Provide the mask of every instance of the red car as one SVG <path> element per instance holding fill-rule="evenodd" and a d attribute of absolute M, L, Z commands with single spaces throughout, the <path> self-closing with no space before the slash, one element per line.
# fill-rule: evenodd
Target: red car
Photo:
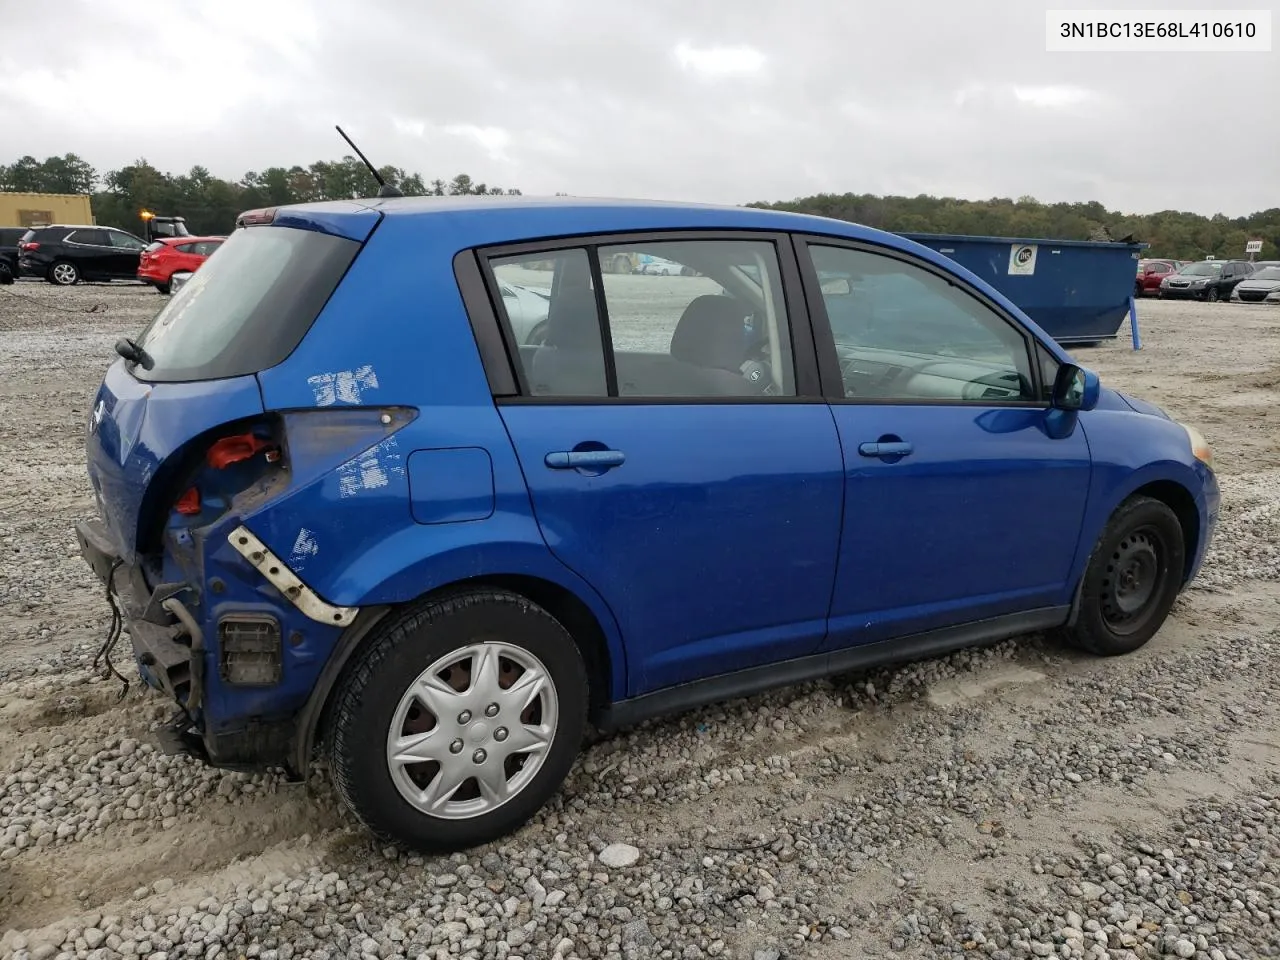
<path fill-rule="evenodd" d="M 167 295 L 170 291 L 170 282 L 174 273 L 180 271 L 195 271 L 221 244 L 226 237 L 196 237 L 185 236 L 155 240 L 140 254 L 137 278 L 156 287 L 159 293 Z"/>
<path fill-rule="evenodd" d="M 1182 265 L 1181 261 L 1166 259 L 1145 259 L 1139 261 L 1134 293 L 1135 297 L 1159 294 L 1161 281 L 1167 276 L 1176 272 Z"/>

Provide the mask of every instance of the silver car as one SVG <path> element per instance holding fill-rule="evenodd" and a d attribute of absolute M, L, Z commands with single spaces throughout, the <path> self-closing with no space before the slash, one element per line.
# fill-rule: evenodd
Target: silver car
<path fill-rule="evenodd" d="M 1280 265 L 1266 265 L 1258 269 L 1249 277 L 1235 286 L 1230 300 L 1238 302 L 1261 303 L 1280 303 Z"/>

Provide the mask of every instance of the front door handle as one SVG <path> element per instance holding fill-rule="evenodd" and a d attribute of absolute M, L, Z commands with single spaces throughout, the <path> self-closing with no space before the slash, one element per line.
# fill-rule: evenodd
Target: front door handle
<path fill-rule="evenodd" d="M 620 466 L 625 462 L 625 455 L 622 451 L 606 450 L 568 451 L 553 452 L 546 454 L 544 461 L 547 467 L 554 469 L 605 469 Z"/>
<path fill-rule="evenodd" d="M 900 457 L 908 455 L 914 451 L 911 443 L 902 441 L 892 442 L 881 441 L 879 442 L 865 442 L 859 445 L 858 450 L 862 456 L 871 457 L 887 457 L 891 456 Z"/>

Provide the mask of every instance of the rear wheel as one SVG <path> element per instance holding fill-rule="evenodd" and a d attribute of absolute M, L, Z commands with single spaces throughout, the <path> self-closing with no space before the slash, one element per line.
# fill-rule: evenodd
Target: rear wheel
<path fill-rule="evenodd" d="M 1163 625 L 1180 589 L 1185 561 L 1185 550 L 1181 526 L 1174 512 L 1164 502 L 1141 496 L 1126 501 L 1112 516 L 1095 547 L 1084 574 L 1076 622 L 1065 630 L 1065 639 L 1073 645 L 1103 657 L 1133 652 L 1143 646 Z"/>
<path fill-rule="evenodd" d="M 336 789 L 359 819 L 378 836 L 425 852 L 463 849 L 504 836 L 526 822 L 559 788 L 579 750 L 586 722 L 587 682 L 583 660 L 571 636 L 545 611 L 517 594 L 487 590 L 457 594 L 430 603 L 374 634 L 350 667 L 334 701 L 329 741 Z"/>
<path fill-rule="evenodd" d="M 58 260 L 50 268 L 48 274 L 48 280 L 57 285 L 75 285 L 80 279 L 80 273 L 77 266 L 72 262 L 64 260 Z"/>

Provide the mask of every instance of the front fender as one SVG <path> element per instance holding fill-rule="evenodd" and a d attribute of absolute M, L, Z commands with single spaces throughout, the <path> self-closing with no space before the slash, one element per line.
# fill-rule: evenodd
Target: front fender
<path fill-rule="evenodd" d="M 1188 558 L 1191 575 L 1197 569 L 1217 517 L 1218 489 L 1214 475 L 1194 457 L 1186 431 L 1177 422 L 1150 414 L 1099 408 L 1082 415 L 1081 422 L 1088 438 L 1094 463 L 1086 512 L 1082 528 L 1081 544 L 1072 578 L 1073 590 L 1083 573 L 1093 549 L 1112 514 L 1130 496 L 1154 483 L 1173 483 L 1184 489 L 1195 503 L 1199 521 L 1199 529 L 1194 555 Z"/>

